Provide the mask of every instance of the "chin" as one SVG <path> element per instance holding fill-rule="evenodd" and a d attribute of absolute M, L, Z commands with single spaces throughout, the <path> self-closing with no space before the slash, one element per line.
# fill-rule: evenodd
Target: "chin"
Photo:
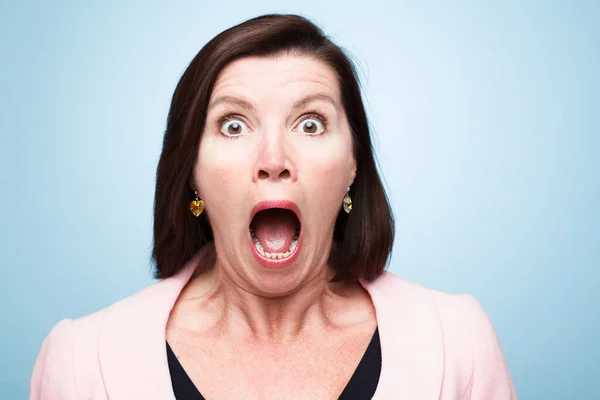
<path fill-rule="evenodd" d="M 296 265 L 292 264 L 285 268 L 273 268 L 267 269 L 260 263 L 252 262 L 252 271 L 250 283 L 259 294 L 265 297 L 281 297 L 293 293 L 303 286 L 306 276 L 306 272 L 301 269 L 301 264 Z"/>

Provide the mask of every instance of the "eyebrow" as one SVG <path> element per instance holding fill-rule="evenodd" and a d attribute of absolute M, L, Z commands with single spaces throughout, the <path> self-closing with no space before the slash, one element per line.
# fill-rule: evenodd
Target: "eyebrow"
<path fill-rule="evenodd" d="M 304 108 L 311 103 L 317 101 L 323 101 L 331 103 L 338 110 L 338 104 L 336 100 L 327 94 L 321 93 L 306 96 L 295 102 L 293 106 L 295 110 Z M 245 100 L 232 96 L 219 96 L 209 104 L 207 111 L 209 111 L 213 108 L 219 104 L 224 103 L 229 103 L 240 107 L 244 109 L 249 111 L 253 111 L 254 107 L 250 103 Z"/>
<path fill-rule="evenodd" d="M 304 108 L 309 104 L 315 101 L 323 101 L 331 103 L 338 110 L 338 104 L 336 100 L 330 96 L 326 94 L 322 93 L 315 94 L 306 96 L 299 100 L 294 104 L 293 109 L 300 109 Z"/>
<path fill-rule="evenodd" d="M 210 103 L 208 107 L 207 111 L 209 111 L 217 105 L 223 103 L 228 103 L 236 105 L 240 107 L 249 111 L 253 111 L 254 107 L 248 102 L 242 99 L 236 97 L 230 96 L 220 96 Z"/>

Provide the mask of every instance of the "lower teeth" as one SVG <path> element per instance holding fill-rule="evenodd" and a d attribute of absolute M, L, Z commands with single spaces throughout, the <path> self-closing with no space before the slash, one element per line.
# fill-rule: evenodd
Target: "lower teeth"
<path fill-rule="evenodd" d="M 287 258 L 295 249 L 297 245 L 298 241 L 299 234 L 297 233 L 293 238 L 290 247 L 286 252 L 282 253 L 272 253 L 264 251 L 264 249 L 255 235 L 254 237 L 254 232 L 251 231 L 252 237 L 255 247 L 259 253 L 266 258 L 271 259 L 280 259 Z"/>

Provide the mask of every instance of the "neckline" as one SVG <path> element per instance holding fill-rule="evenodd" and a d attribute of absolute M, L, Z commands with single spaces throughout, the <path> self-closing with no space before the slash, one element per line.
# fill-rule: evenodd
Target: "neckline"
<path fill-rule="evenodd" d="M 382 362 L 381 347 L 379 331 L 379 327 L 377 325 L 368 345 L 354 371 L 337 400 L 348 400 L 357 398 L 357 393 L 361 393 L 360 398 L 372 398 L 377 391 L 381 374 Z M 170 375 L 171 385 L 176 398 L 182 398 L 198 400 L 205 400 L 199 388 L 197 388 L 179 361 L 169 344 L 165 339 L 168 368 Z"/>

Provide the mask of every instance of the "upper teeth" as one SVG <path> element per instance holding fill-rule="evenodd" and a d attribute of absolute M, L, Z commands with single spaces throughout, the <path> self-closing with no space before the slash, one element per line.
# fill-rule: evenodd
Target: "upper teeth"
<path fill-rule="evenodd" d="M 262 246 L 252 230 L 250 230 L 255 246 L 257 250 L 260 254 L 266 258 L 273 259 L 280 259 L 287 258 L 293 252 L 297 245 L 298 241 L 298 233 L 295 234 L 290 245 L 289 249 L 285 252 L 274 253 L 266 252 Z"/>

